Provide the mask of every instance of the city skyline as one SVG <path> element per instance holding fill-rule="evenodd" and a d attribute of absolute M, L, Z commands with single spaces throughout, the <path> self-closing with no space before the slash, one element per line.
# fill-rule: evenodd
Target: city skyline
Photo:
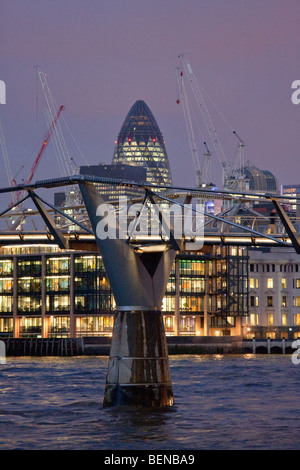
<path fill-rule="evenodd" d="M 58 104 L 65 106 L 64 117 L 86 161 L 75 155 L 78 165 L 112 162 L 115 140 L 128 111 L 137 100 L 144 100 L 154 114 L 165 140 L 174 185 L 195 186 L 196 178 L 181 106 L 176 103 L 179 93 L 176 77 L 176 67 L 181 66 L 177 55 L 184 53 L 189 58 L 195 74 L 214 103 L 215 111 L 208 101 L 227 159 L 231 164 L 236 151 L 237 141 L 231 131 L 235 129 L 245 142 L 245 159 L 264 170 L 270 170 L 281 184 L 296 184 L 299 165 L 299 134 L 298 130 L 300 107 L 292 103 L 292 83 L 300 77 L 300 63 L 297 51 L 298 25 L 300 10 L 298 2 L 290 0 L 284 4 L 276 0 L 255 1 L 249 2 L 230 0 L 225 4 L 219 0 L 209 1 L 135 1 L 68 1 L 63 2 L 2 0 L 0 4 L 0 44 L 1 62 L 0 79 L 6 83 L 6 104 L 0 106 L 0 116 L 3 126 L 13 174 L 19 183 L 25 179 L 41 144 L 46 128 L 43 115 L 44 99 L 34 66 L 38 65 L 47 75 L 49 86 Z M 51 146 L 45 154 L 36 173 L 35 180 L 58 175 L 58 170 L 53 163 L 53 152 Z M 214 182 L 220 186 L 222 170 L 216 156 L 212 154 L 212 173 Z M 7 186 L 7 178 L 4 171 L 0 177 L 0 186 Z M 203 148 L 198 140 L 198 152 L 202 156 Z"/>

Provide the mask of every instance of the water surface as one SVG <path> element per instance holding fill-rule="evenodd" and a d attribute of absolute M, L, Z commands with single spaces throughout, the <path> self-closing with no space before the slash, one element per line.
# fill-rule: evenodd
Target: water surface
<path fill-rule="evenodd" d="M 19 358 L 7 358 L 6 364 L 0 364 L 0 449 L 69 450 L 125 450 L 248 449 L 300 449 L 299 427 L 300 423 L 300 365 L 293 364 L 289 355 L 248 355 L 169 356 L 175 401 L 175 406 L 168 412 L 109 409 L 102 408 L 108 357 L 40 358 L 25 357 Z"/>

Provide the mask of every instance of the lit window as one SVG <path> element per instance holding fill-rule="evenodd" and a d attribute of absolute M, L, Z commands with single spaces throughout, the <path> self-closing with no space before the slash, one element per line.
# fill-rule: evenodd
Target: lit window
<path fill-rule="evenodd" d="M 286 289 L 287 287 L 287 283 L 285 278 L 282 278 L 281 282 L 282 280 L 282 289 Z"/>
<path fill-rule="evenodd" d="M 282 314 L 282 326 L 286 326 L 287 324 L 287 315 L 286 314 Z"/>
<path fill-rule="evenodd" d="M 294 296 L 293 299 L 293 306 L 296 307 L 300 307 L 300 296 Z"/>
<path fill-rule="evenodd" d="M 268 278 L 267 281 L 267 288 L 269 289 L 273 289 L 273 278 Z"/>
<path fill-rule="evenodd" d="M 272 326 L 273 324 L 273 314 L 268 314 L 267 317 L 268 326 Z"/>

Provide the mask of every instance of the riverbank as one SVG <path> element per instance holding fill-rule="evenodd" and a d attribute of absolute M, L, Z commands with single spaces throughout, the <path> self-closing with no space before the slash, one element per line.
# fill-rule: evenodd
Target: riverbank
<path fill-rule="evenodd" d="M 269 339 L 261 340 L 248 340 L 244 339 L 240 336 L 223 336 L 219 337 L 211 336 L 167 336 L 167 342 L 169 355 L 192 354 L 243 354 L 247 353 L 264 354 L 289 354 L 294 351 L 292 347 L 293 341 L 284 339 L 280 340 L 273 340 Z M 1 338 L 5 344 L 6 356 L 75 356 L 82 355 L 91 356 L 95 355 L 102 356 L 108 356 L 110 351 L 111 337 L 85 337 L 76 339 L 66 338 Z"/>

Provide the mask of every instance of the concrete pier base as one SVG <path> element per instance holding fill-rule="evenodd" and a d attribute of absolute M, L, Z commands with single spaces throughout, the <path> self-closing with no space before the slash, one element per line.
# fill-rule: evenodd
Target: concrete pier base
<path fill-rule="evenodd" d="M 173 405 L 173 393 L 169 365 L 167 344 L 164 329 L 163 321 L 161 312 L 156 310 L 128 310 L 116 312 L 110 354 L 103 407 L 122 406 L 130 406 L 155 408 L 156 407 L 168 407 Z"/>

